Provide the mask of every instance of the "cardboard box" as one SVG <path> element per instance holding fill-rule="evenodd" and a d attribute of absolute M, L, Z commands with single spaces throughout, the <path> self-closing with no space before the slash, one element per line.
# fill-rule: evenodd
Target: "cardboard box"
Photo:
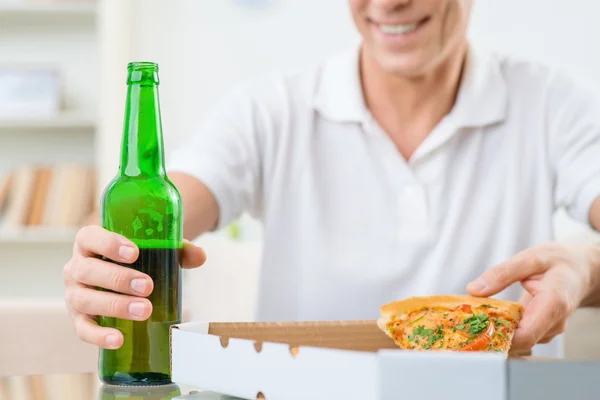
<path fill-rule="evenodd" d="M 554 400 L 587 399 L 600 399 L 600 361 L 586 361 L 524 358 L 522 359 L 508 359 L 508 377 L 509 386 L 508 395 L 508 400 L 524 400 L 535 399 Z"/>
<path fill-rule="evenodd" d="M 449 394 L 455 394 L 478 393 L 485 396 L 486 400 L 506 400 L 508 395 L 506 358 L 500 353 L 417 352 L 400 350 L 376 325 L 375 321 L 335 321 L 329 322 L 253 323 L 185 323 L 172 328 L 172 375 L 175 382 L 232 396 L 249 399 L 265 398 L 269 400 L 332 399 L 389 400 L 401 398 L 441 398 L 452 400 Z"/>

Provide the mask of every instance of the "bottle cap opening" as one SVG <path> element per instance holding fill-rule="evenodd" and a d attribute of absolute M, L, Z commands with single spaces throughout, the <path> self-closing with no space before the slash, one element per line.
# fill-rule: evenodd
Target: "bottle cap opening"
<path fill-rule="evenodd" d="M 130 62 L 128 65 L 128 84 L 134 83 L 151 84 L 159 84 L 158 71 L 158 64 L 153 62 Z"/>

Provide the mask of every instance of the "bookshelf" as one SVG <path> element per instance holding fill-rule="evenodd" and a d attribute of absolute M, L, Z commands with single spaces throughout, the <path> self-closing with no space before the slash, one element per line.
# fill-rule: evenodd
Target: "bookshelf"
<path fill-rule="evenodd" d="M 0 0 L 0 72 L 12 71 L 16 74 L 34 71 L 45 71 L 56 77 L 59 96 L 50 111 L 33 113 L 14 113 L 0 112 L 0 260 L 0 298 L 62 297 L 63 291 L 61 270 L 71 255 L 74 239 L 96 196 L 98 109 L 101 87 L 99 76 L 102 70 L 100 59 L 99 11 L 102 0 Z M 8 180 L 8 191 L 2 193 L 4 180 Z M 45 87 L 43 82 L 34 88 Z"/>
<path fill-rule="evenodd" d="M 179 28 L 183 4 L 155 2 L 149 8 L 147 0 L 100 0 L 95 4 L 83 4 L 78 0 L 10 0 L 12 4 L 7 5 L 0 1 L 0 65 L 53 66 L 60 72 L 62 92 L 60 113 L 47 117 L 26 117 L 0 118 L 0 180 L 7 171 L 29 166 L 74 164 L 96 168 L 95 191 L 92 197 L 97 205 L 100 193 L 118 169 L 126 91 L 125 76 L 127 63 L 132 60 L 155 60 L 161 65 L 161 75 L 167 83 L 161 90 L 166 149 L 182 139 L 193 125 L 186 122 L 187 114 L 179 109 L 181 89 L 186 83 L 178 66 L 186 64 L 187 50 L 176 52 L 173 44 L 187 35 Z M 62 268 L 71 256 L 74 238 L 79 227 L 47 226 L 43 225 L 4 227 L 0 218 L 0 298 L 22 297 L 26 298 L 63 297 Z M 217 269 L 223 273 L 242 265 L 236 276 L 248 274 L 249 255 L 244 263 L 228 258 L 229 254 L 241 254 L 239 246 L 246 246 L 227 237 L 227 231 L 219 234 L 205 236 L 200 242 L 207 246 L 213 260 L 225 265 Z M 241 231 L 228 234 L 244 238 L 254 235 L 243 223 Z M 200 305 L 209 303 L 203 298 L 191 301 Z M 184 290 L 185 298 L 193 291 Z M 257 257 L 253 247 L 250 256 Z M 209 93 L 203 98 L 211 98 L 214 94 Z M 66 190 L 65 195 L 75 192 Z M 191 97 L 185 101 L 197 100 Z"/>
<path fill-rule="evenodd" d="M 31 118 L 20 117 L 0 118 L 0 135 L 13 129 L 26 130 L 43 130 L 59 128 L 60 129 L 79 129 L 89 133 L 94 131 L 95 121 L 93 117 L 81 114 L 64 112 L 58 115 L 50 117 L 29 117 Z"/>
<path fill-rule="evenodd" d="M 0 18 L 8 18 L 34 16 L 65 16 L 78 17 L 87 16 L 91 17 L 95 16 L 97 9 L 95 2 L 89 1 L 77 2 L 73 1 L 41 2 L 15 1 L 10 1 L 6 2 L 0 2 Z"/>

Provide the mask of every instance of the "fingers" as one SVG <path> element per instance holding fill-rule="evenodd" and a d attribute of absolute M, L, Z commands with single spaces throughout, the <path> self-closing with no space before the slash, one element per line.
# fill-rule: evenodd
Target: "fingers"
<path fill-rule="evenodd" d="M 566 320 L 562 320 L 557 323 L 546 333 L 542 339 L 540 339 L 538 343 L 543 344 L 549 343 L 557 336 L 565 332 L 567 328 L 567 320 L 565 319 Z"/>
<path fill-rule="evenodd" d="M 522 295 L 519 300 L 519 303 L 525 308 L 528 306 L 531 301 L 532 301 L 533 297 L 528 291 L 524 291 Z"/>
<path fill-rule="evenodd" d="M 113 261 L 127 263 L 131 263 L 135 261 L 139 255 L 139 251 L 136 245 L 124 237 L 115 233 L 106 230 L 99 226 L 86 226 L 79 231 L 76 238 L 75 249 L 84 256 L 91 257 L 98 255 L 104 256 Z M 195 268 L 203 265 L 206 260 L 206 254 L 203 249 L 184 239 L 182 266 L 184 268 Z"/>
<path fill-rule="evenodd" d="M 536 253 L 531 251 L 524 251 L 511 259 L 495 266 L 491 268 L 474 281 L 467 285 L 467 290 L 471 295 L 478 296 L 490 296 L 498 293 L 514 283 L 518 282 L 532 276 L 543 272 L 548 269 L 548 263 Z"/>
<path fill-rule="evenodd" d="M 76 237 L 75 250 L 80 252 L 85 257 L 92 257 L 98 255 L 106 257 L 111 260 L 126 263 L 132 263 L 137 259 L 139 252 L 137 247 L 134 243 L 122 236 L 104 229 L 99 226 L 86 226 L 79 231 Z"/>
<path fill-rule="evenodd" d="M 139 256 L 139 250 L 134 243 L 122 236 L 106 230 L 99 226 L 86 226 L 78 232 L 73 251 L 73 258 L 64 266 L 63 275 L 65 287 L 65 301 L 79 338 L 83 341 L 108 349 L 116 349 L 123 345 L 123 335 L 118 329 L 100 327 L 91 316 L 104 316 L 128 320 L 141 321 L 148 319 L 152 312 L 152 305 L 146 297 L 153 291 L 153 283 L 151 278 L 142 272 L 110 262 L 100 260 L 97 256 L 102 256 L 116 262 L 132 264 Z M 193 268 L 202 265 L 206 259 L 206 254 L 201 248 L 185 241 L 183 250 L 182 267 Z M 90 287 L 97 287 L 109 290 L 95 290 Z"/>
<path fill-rule="evenodd" d="M 134 269 L 103 261 L 96 258 L 86 258 L 76 263 L 72 263 L 69 268 L 72 279 L 81 284 L 108 289 L 120 293 L 146 297 L 153 291 L 153 280 L 147 275 Z"/>
<path fill-rule="evenodd" d="M 124 338 L 121 332 L 117 329 L 100 327 L 96 322 L 86 315 L 78 314 L 74 317 L 76 330 L 79 339 L 85 342 L 107 349 L 116 349 L 122 346 Z"/>
<path fill-rule="evenodd" d="M 513 340 L 513 348 L 517 350 L 525 350 L 530 349 L 541 340 L 552 335 L 552 328 L 560 321 L 566 320 L 569 314 L 569 309 L 567 300 L 565 296 L 562 292 L 555 290 L 542 292 L 534 297 L 524 311 L 522 319 L 515 333 Z"/>
<path fill-rule="evenodd" d="M 147 319 L 150 315 L 152 311 L 152 304 L 148 299 L 95 290 L 81 286 L 73 287 L 66 293 L 67 301 L 75 312 L 87 315 L 97 315 L 129 320 L 142 321 Z"/>
<path fill-rule="evenodd" d="M 206 260 L 206 254 L 203 249 L 184 239 L 183 257 L 182 262 L 182 268 L 195 268 L 203 265 Z"/>

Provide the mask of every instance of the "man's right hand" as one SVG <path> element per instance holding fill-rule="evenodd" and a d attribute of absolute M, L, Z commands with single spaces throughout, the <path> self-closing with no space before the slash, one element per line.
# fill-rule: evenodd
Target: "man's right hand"
<path fill-rule="evenodd" d="M 79 338 L 84 341 L 108 349 L 117 349 L 123 344 L 123 336 L 118 329 L 100 327 L 96 321 L 97 315 L 139 321 L 145 320 L 151 315 L 152 305 L 146 297 L 152 292 L 153 282 L 149 276 L 136 270 L 101 260 L 102 256 L 121 263 L 133 263 L 137 258 L 139 253 L 136 245 L 124 237 L 94 225 L 81 228 L 77 235 L 73 250 L 72 258 L 66 264 L 63 271 L 66 305 L 73 321 Z M 202 265 L 206 259 L 204 251 L 188 241 L 184 241 L 182 268 L 194 268 Z M 107 289 L 113 292 L 95 290 L 96 287 Z"/>

